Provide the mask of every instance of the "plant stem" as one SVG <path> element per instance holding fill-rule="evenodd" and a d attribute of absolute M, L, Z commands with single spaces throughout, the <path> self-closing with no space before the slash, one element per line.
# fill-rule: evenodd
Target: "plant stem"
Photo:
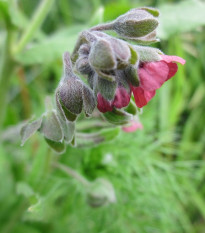
<path fill-rule="evenodd" d="M 17 54 L 22 51 L 22 50 L 30 39 L 31 39 L 36 31 L 40 26 L 44 20 L 47 15 L 54 0 L 42 0 L 36 11 L 33 16 L 31 21 L 29 25 L 24 32 L 19 42 L 15 48 L 13 52 L 15 53 L 13 54 Z"/>
<path fill-rule="evenodd" d="M 112 30 L 113 28 L 114 23 L 112 22 L 110 23 L 100 24 L 91 28 L 90 31 L 101 31 L 108 30 Z"/>
<path fill-rule="evenodd" d="M 88 184 L 90 184 L 88 180 L 87 180 L 81 175 L 74 170 L 69 167 L 59 163 L 53 163 L 53 166 L 60 169 L 62 171 L 71 176 L 82 183 L 83 185 L 88 186 L 90 185 Z"/>
<path fill-rule="evenodd" d="M 7 103 L 7 94 L 10 82 L 10 78 L 14 69 L 15 65 L 15 63 L 12 58 L 13 58 L 12 55 L 14 55 L 22 51 L 27 42 L 31 39 L 35 32 L 39 27 L 45 18 L 54 0 L 42 0 L 33 17 L 28 27 L 27 27 L 20 40 L 13 52 L 12 54 L 11 52 L 12 38 L 12 27 L 11 23 L 7 20 L 4 21 L 6 21 L 7 31 L 7 36 L 5 40 L 4 50 L 3 53 L 0 74 L 0 99 L 1 103 L 0 122 L 0 131 L 1 131 L 5 116 Z"/>
<path fill-rule="evenodd" d="M 12 35 L 12 31 L 8 28 L 7 29 L 7 35 L 5 39 L 5 41 L 4 50 L 2 56 L 2 60 L 0 72 L 0 104 L 1 108 L 0 115 L 0 131 L 1 131 L 5 116 L 7 103 L 7 92 L 9 87 L 10 79 L 11 76 L 13 71 L 14 65 L 14 63 L 11 58 L 10 49 L 11 40 Z"/>

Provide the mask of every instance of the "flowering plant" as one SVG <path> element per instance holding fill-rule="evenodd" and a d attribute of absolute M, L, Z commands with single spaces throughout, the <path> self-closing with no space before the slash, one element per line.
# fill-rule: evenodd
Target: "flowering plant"
<path fill-rule="evenodd" d="M 147 104 L 155 95 L 157 90 L 176 73 L 178 68 L 177 63 L 185 64 L 185 60 L 179 57 L 165 55 L 158 49 L 147 46 L 150 44 L 158 41 L 156 34 L 159 13 L 156 9 L 144 7 L 143 8 L 133 9 L 111 22 L 95 26 L 89 29 L 84 31 L 80 34 L 72 54 L 65 52 L 63 56 L 64 72 L 60 82 L 55 93 L 55 107 L 50 100 L 46 100 L 47 111 L 38 119 L 30 123 L 25 124 L 21 130 L 22 144 L 37 131 L 41 132 L 49 146 L 57 152 L 62 154 L 65 150 L 65 145 L 68 144 L 72 146 L 81 145 L 82 139 L 89 145 L 99 143 L 111 139 L 119 133 L 120 127 L 126 132 L 132 132 L 143 127 L 139 120 L 138 110 Z M 113 202 L 115 199 L 111 186 L 104 181 L 100 180 L 93 186 L 93 191 L 89 194 L 91 198 L 89 202 L 94 206 L 99 205 L 105 202 Z M 84 134 L 81 132 L 76 132 L 76 123 L 78 118 L 82 118 L 82 111 L 86 117 L 99 118 L 101 122 L 108 122 L 106 129 L 102 129 L 106 125 L 102 125 L 98 132 L 91 132 Z M 110 31 L 116 35 L 115 38 L 105 31 Z M 101 190 L 103 184 L 103 192 L 99 191 L 97 187 L 99 186 Z M 107 195 L 101 197 L 102 192 Z"/>

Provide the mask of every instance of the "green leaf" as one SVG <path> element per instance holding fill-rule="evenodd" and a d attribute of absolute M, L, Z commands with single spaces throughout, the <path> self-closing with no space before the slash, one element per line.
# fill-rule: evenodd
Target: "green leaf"
<path fill-rule="evenodd" d="M 26 197 L 29 197 L 33 195 L 34 193 L 33 189 L 26 183 L 24 182 L 18 182 L 16 185 L 16 191 L 18 195 L 22 195 Z"/>
<path fill-rule="evenodd" d="M 205 2 L 204 2 L 197 0 L 185 0 L 187 1 L 182 1 L 177 4 L 166 4 L 161 6 L 160 9 L 161 14 L 160 18 L 160 22 L 158 32 L 159 37 L 163 39 L 167 39 L 172 35 L 176 33 L 180 33 L 189 31 L 194 30 L 199 26 L 205 25 L 205 19 L 204 15 L 205 9 Z"/>
<path fill-rule="evenodd" d="M 42 118 L 39 119 L 30 123 L 25 124 L 22 128 L 20 132 L 21 138 L 21 145 L 23 146 L 26 141 L 41 127 L 42 122 Z"/>

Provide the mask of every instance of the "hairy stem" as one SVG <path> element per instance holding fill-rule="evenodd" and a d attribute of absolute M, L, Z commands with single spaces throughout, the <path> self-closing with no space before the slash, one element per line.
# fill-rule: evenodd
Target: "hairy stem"
<path fill-rule="evenodd" d="M 59 163 L 53 163 L 53 167 L 59 168 L 62 171 L 70 176 L 71 176 L 83 184 L 83 185 L 88 186 L 90 184 L 88 180 L 87 180 L 81 175 L 74 170 L 69 167 Z"/>
<path fill-rule="evenodd" d="M 112 22 L 110 23 L 100 24 L 95 26 L 90 29 L 90 31 L 99 31 L 112 30 L 113 28 L 114 23 Z"/>

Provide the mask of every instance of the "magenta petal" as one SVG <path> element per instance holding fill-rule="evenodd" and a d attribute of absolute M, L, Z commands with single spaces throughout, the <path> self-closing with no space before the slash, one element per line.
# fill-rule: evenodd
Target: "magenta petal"
<path fill-rule="evenodd" d="M 140 108 L 144 106 L 155 96 L 156 92 L 157 91 L 146 91 L 141 87 L 135 87 L 131 86 L 134 96 L 136 105 Z"/>
<path fill-rule="evenodd" d="M 127 106 L 129 104 L 131 95 L 132 94 L 128 93 L 126 89 L 122 87 L 118 87 L 120 88 L 117 88 L 115 95 L 114 102 L 113 100 L 112 106 L 116 107 L 117 108 L 121 108 Z"/>
<path fill-rule="evenodd" d="M 167 62 L 168 63 L 173 62 L 177 62 L 183 65 L 187 62 L 182 58 L 177 56 L 162 55 L 160 55 L 163 61 Z"/>
<path fill-rule="evenodd" d="M 174 63 L 170 62 L 172 63 L 167 63 L 167 64 L 169 68 L 169 73 L 166 81 L 175 75 L 178 69 L 178 67 L 176 63 Z"/>
<path fill-rule="evenodd" d="M 110 101 L 108 101 L 105 99 L 104 98 L 100 93 L 98 93 L 97 98 L 97 108 L 98 108 L 100 112 L 104 113 L 108 111 L 112 111 L 113 109 L 113 108 Z"/>
<path fill-rule="evenodd" d="M 143 67 L 139 68 L 139 73 L 140 85 L 144 90 L 149 91 L 153 91 L 161 87 L 163 83 L 167 80 L 169 72 L 169 68 L 166 62 L 162 61 L 157 61 L 159 62 L 151 62 L 145 63 L 144 62 Z"/>
<path fill-rule="evenodd" d="M 131 120 L 131 125 L 129 126 L 123 126 L 122 129 L 123 131 L 128 133 L 133 132 L 139 129 L 142 130 L 143 129 L 143 125 L 139 122 L 137 122 L 133 120 L 132 122 Z"/>

